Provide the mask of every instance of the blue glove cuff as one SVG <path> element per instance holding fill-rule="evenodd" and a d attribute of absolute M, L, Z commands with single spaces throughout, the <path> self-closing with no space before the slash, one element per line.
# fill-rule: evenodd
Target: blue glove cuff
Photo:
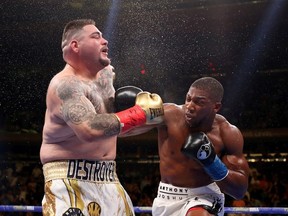
<path fill-rule="evenodd" d="M 217 155 L 216 156 L 213 162 L 213 163 L 207 166 L 204 166 L 204 168 L 207 174 L 215 181 L 220 181 L 224 179 L 228 174 L 229 171 L 228 170 L 225 164 L 221 161 Z"/>

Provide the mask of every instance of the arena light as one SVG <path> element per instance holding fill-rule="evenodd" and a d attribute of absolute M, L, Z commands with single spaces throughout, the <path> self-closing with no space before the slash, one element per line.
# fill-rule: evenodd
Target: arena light
<path fill-rule="evenodd" d="M 287 0 L 279 0 L 277 1 L 270 1 L 270 5 L 267 8 L 267 10 L 257 27 L 253 34 L 249 43 L 248 44 L 246 51 L 243 55 L 243 59 L 241 60 L 240 65 L 238 72 L 235 77 L 232 81 L 230 89 L 227 89 L 227 95 L 226 97 L 227 101 L 237 101 L 238 96 L 243 90 L 243 86 L 247 86 L 247 79 L 250 79 L 249 75 L 255 73 L 260 64 L 264 60 L 261 55 L 264 53 L 265 49 L 269 48 L 269 39 L 271 39 L 271 34 L 272 30 L 276 27 L 279 17 L 283 13 L 285 13 L 284 9 L 286 8 L 285 6 L 288 2 Z"/>
<path fill-rule="evenodd" d="M 107 19 L 105 24 L 104 33 L 103 31 L 104 36 L 108 41 L 110 45 L 109 46 L 109 52 L 112 53 L 114 45 L 113 46 L 114 40 L 114 36 L 116 33 L 117 28 L 115 27 L 115 23 L 117 23 L 117 18 L 119 14 L 119 7 L 121 0 L 112 0 L 112 3 L 110 7 Z"/>

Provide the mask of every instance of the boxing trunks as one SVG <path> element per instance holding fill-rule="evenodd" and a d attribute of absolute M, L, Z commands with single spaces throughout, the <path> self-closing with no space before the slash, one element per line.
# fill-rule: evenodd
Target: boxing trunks
<path fill-rule="evenodd" d="M 43 213 L 44 216 L 92 216 L 106 215 L 117 216 L 134 216 L 133 206 L 131 200 L 119 181 L 116 172 L 116 161 L 101 161 L 79 160 L 68 160 L 64 161 L 50 162 L 43 165 L 43 170 L 45 181 L 45 194 L 42 201 Z"/>
<path fill-rule="evenodd" d="M 190 188 L 176 187 L 172 185 L 160 182 L 158 189 L 158 193 L 156 198 L 154 199 L 152 207 L 152 216 L 185 216 L 190 209 L 195 207 L 196 208 L 200 207 L 205 209 L 211 214 L 219 216 L 224 216 L 224 194 L 220 190 L 216 183 L 212 183 L 206 186 L 195 188 Z"/>

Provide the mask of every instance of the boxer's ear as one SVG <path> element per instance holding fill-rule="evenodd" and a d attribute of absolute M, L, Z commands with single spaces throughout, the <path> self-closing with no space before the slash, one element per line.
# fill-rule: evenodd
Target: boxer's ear
<path fill-rule="evenodd" d="M 215 113 L 216 112 L 217 112 L 221 109 L 222 105 L 222 103 L 220 102 L 216 102 L 214 106 Z"/>
<path fill-rule="evenodd" d="M 69 45 L 73 51 L 78 53 L 79 49 L 78 42 L 77 40 L 72 40 Z"/>

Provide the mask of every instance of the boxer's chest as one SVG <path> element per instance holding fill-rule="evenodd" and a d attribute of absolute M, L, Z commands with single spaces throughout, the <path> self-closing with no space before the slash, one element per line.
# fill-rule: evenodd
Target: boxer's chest
<path fill-rule="evenodd" d="M 102 83 L 96 82 L 93 82 L 86 84 L 86 89 L 85 94 L 86 96 L 93 105 L 97 113 L 107 113 L 113 112 L 114 96 L 115 90 L 113 86 L 114 85 L 106 85 L 104 86 L 100 84 Z"/>
<path fill-rule="evenodd" d="M 219 128 L 213 128 L 213 130 L 208 133 L 207 134 L 208 137 L 213 144 L 214 147 L 217 154 L 218 152 L 218 154 L 222 153 L 223 149 L 225 148 L 223 140 L 221 136 L 221 134 Z"/>

